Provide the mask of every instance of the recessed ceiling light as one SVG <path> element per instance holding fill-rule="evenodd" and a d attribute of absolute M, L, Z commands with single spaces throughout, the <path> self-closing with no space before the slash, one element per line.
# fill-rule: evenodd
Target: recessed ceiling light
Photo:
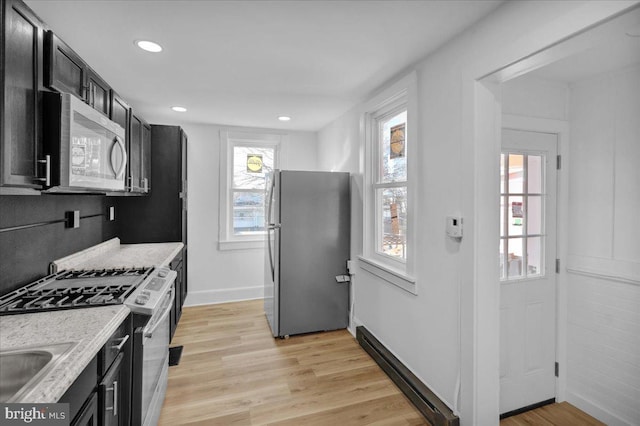
<path fill-rule="evenodd" d="M 171 109 L 176 112 L 185 112 L 188 110 L 184 107 L 180 106 L 172 106 Z"/>
<path fill-rule="evenodd" d="M 290 121 L 291 119 L 291 117 L 287 116 L 280 116 L 279 115 L 278 120 L 286 122 L 286 121 Z"/>
<path fill-rule="evenodd" d="M 154 42 L 146 40 L 136 40 L 134 43 L 135 45 L 144 50 L 149 52 L 156 53 L 161 52 L 163 49 L 160 45 Z"/>

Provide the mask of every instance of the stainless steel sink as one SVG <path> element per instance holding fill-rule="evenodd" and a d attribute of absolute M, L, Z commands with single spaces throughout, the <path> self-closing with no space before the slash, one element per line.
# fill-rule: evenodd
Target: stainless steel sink
<path fill-rule="evenodd" d="M 23 395 L 32 390 L 37 385 L 47 372 L 51 370 L 69 351 L 72 347 L 76 345 L 76 342 L 65 342 L 65 343 L 46 345 L 31 347 L 24 347 L 0 352 L 0 402 L 12 402 L 17 400 Z"/>

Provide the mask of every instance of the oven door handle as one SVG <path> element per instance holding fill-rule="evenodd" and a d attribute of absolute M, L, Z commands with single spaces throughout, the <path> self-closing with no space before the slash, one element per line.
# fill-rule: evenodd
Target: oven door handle
<path fill-rule="evenodd" d="M 152 338 L 154 332 L 165 319 L 169 314 L 174 304 L 174 299 L 175 291 L 173 285 L 170 291 L 170 295 L 169 297 L 170 303 L 168 303 L 166 308 L 159 319 L 156 321 L 151 330 L 147 331 L 143 334 L 145 338 Z"/>

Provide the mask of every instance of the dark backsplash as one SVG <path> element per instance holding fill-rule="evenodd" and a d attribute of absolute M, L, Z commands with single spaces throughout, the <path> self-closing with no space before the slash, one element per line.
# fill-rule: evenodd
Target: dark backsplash
<path fill-rule="evenodd" d="M 116 236 L 116 222 L 107 220 L 108 207 L 115 205 L 116 199 L 99 195 L 42 195 L 38 196 L 0 196 L 0 296 L 48 274 L 49 262 L 94 245 Z M 79 228 L 67 228 L 64 221 L 65 212 L 79 210 L 81 219 Z"/>

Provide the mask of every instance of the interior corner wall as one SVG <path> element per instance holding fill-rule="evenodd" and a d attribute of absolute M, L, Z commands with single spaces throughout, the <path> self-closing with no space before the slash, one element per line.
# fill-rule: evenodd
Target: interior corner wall
<path fill-rule="evenodd" d="M 484 159 L 495 150 L 495 159 L 499 157 L 499 147 L 474 145 L 474 109 L 473 81 L 606 18 L 632 4 L 594 3 L 586 1 L 558 1 L 542 4 L 538 2 L 507 2 L 481 22 L 441 48 L 415 67 L 418 75 L 418 117 L 420 121 L 414 147 L 420 166 L 418 183 L 417 258 L 416 276 L 418 295 L 413 295 L 357 267 L 353 282 L 355 319 L 366 327 L 449 406 L 458 408 L 462 425 L 498 425 L 498 305 L 492 294 L 484 294 L 477 280 L 486 281 L 486 276 L 478 277 L 477 258 L 479 251 L 494 250 L 493 246 L 480 243 L 474 221 L 479 211 L 485 220 L 495 210 L 496 244 L 497 248 L 498 208 L 492 205 L 493 195 L 484 186 L 479 192 L 475 178 L 479 176 L 486 182 L 498 173 L 493 161 L 485 164 Z M 359 128 L 359 113 L 357 107 L 319 132 L 319 157 L 324 167 L 355 170 L 354 153 L 359 151 L 359 138 L 354 137 Z M 445 236 L 445 216 L 462 211 L 465 222 L 465 233 L 461 245 Z M 362 212 L 361 185 L 352 198 Z M 349 152 L 351 160 L 344 163 L 345 157 L 335 152 Z M 336 149 L 338 143 L 350 143 L 350 148 Z M 361 219 L 356 218 L 352 228 L 361 228 Z M 356 260 L 360 252 L 357 245 L 351 257 Z M 487 149 L 492 152 L 477 155 Z M 460 167 L 473 169 L 468 172 Z"/>
<path fill-rule="evenodd" d="M 636 224 L 640 210 L 640 98 L 640 65 L 630 68 L 598 76 L 572 85 L 570 109 L 571 140 L 570 144 L 569 217 L 568 302 L 567 325 L 567 400 L 610 425 L 640 425 L 640 286 L 640 229 Z"/>
<path fill-rule="evenodd" d="M 189 292 L 185 304 L 189 306 L 259 298 L 263 297 L 264 278 L 264 249 L 219 250 L 219 182 L 221 130 L 231 130 L 248 132 L 285 134 L 289 136 L 288 141 L 281 146 L 280 155 L 280 166 L 284 169 L 309 170 L 318 170 L 317 156 L 312 154 L 317 152 L 317 136 L 315 132 L 289 131 L 255 128 L 245 128 L 217 125 L 202 125 L 184 124 L 182 126 L 188 137 L 187 149 L 188 169 L 188 250 Z"/>

